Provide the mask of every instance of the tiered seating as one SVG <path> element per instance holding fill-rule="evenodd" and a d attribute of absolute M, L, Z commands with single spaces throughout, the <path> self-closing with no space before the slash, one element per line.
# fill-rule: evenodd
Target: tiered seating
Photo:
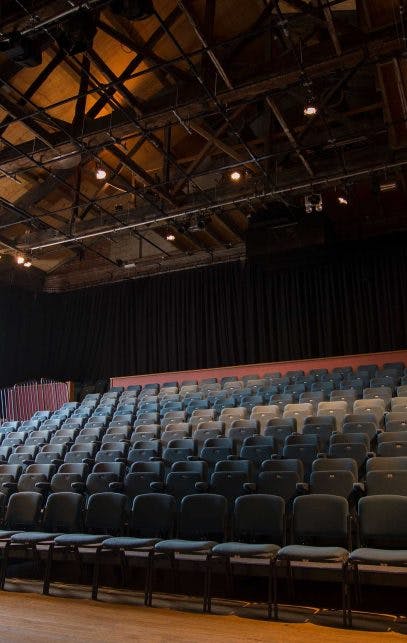
<path fill-rule="evenodd" d="M 89 529 L 111 535 L 125 533 L 135 501 L 142 496 L 172 496 L 175 513 L 182 515 L 184 497 L 223 496 L 227 515 L 225 537 L 231 537 L 232 516 L 239 499 L 264 494 L 282 498 L 285 515 L 294 516 L 301 497 L 326 495 L 342 497 L 351 515 L 356 516 L 358 501 L 362 496 L 384 495 L 407 496 L 407 401 L 404 364 L 388 364 L 382 370 L 370 365 L 359 367 L 356 372 L 345 366 L 330 373 L 322 369 L 305 374 L 301 371 L 246 376 L 239 380 L 232 376 L 219 381 L 189 381 L 113 388 L 103 395 L 89 393 L 81 403 L 67 403 L 55 412 L 41 411 L 25 422 L 7 421 L 0 428 L 0 507 L 7 523 L 15 498 L 28 493 L 44 504 L 58 494 L 73 494 L 92 507 L 95 494 L 109 503 L 112 494 L 125 505 L 116 525 L 85 523 Z M 68 542 L 55 542 L 56 550 L 76 551 L 81 542 Z M 149 575 L 145 602 L 151 602 L 151 579 Z M 210 596 L 205 589 L 204 608 L 210 610 Z M 149 538 L 161 537 L 159 531 L 149 531 Z M 182 553 L 177 544 L 171 555 Z M 285 552 L 286 560 L 291 560 L 292 552 Z M 11 535 L 4 539 L 12 547 Z M 274 545 L 284 545 L 285 537 Z M 270 593 L 269 610 L 273 601 Z"/>

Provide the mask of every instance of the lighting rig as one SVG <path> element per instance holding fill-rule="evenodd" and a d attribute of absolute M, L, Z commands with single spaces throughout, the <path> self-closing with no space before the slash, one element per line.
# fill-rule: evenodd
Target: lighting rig
<path fill-rule="evenodd" d="M 35 67 L 42 64 L 42 51 L 47 45 L 50 38 L 54 38 L 63 52 L 69 56 L 84 52 L 91 48 L 97 29 L 97 22 L 99 10 L 109 5 L 111 12 L 133 21 L 143 20 L 154 14 L 154 8 L 152 0 L 89 0 L 85 3 L 81 2 L 52 17 L 38 21 L 35 16 L 31 16 L 31 23 L 29 27 L 0 35 L 0 52 L 22 67 Z"/>

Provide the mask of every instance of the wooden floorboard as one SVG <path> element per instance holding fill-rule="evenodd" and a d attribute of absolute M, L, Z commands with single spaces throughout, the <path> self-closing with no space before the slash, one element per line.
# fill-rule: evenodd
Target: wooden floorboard
<path fill-rule="evenodd" d="M 0 641 L 9 643 L 104 642 L 183 643 L 258 642 L 263 641 L 283 643 L 329 643 L 334 642 L 371 643 L 401 641 L 407 633 L 407 621 L 384 615 L 355 614 L 355 630 L 347 630 L 340 627 L 340 613 L 306 608 L 281 607 L 280 622 L 270 622 L 265 619 L 265 606 L 233 601 L 216 601 L 211 615 L 201 615 L 199 600 L 161 596 L 155 598 L 155 608 L 144 608 L 141 596 L 112 590 L 105 590 L 100 593 L 100 600 L 95 602 L 88 599 L 89 589 L 74 588 L 58 585 L 52 589 L 53 596 L 41 596 L 39 584 L 14 581 L 6 584 L 7 591 L 0 593 Z"/>

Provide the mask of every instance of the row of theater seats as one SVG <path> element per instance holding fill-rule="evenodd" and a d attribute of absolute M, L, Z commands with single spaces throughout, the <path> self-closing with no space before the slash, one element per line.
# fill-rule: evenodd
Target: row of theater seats
<path fill-rule="evenodd" d="M 338 565 L 342 576 L 342 608 L 344 625 L 351 625 L 351 586 L 359 598 L 359 569 L 367 565 L 400 566 L 407 564 L 407 498 L 403 496 L 380 495 L 361 498 L 358 503 L 356 540 L 352 538 L 351 521 L 348 504 L 344 498 L 326 493 L 297 497 L 293 503 L 291 527 L 287 540 L 286 519 L 286 506 L 282 498 L 274 495 L 256 494 L 238 497 L 233 505 L 233 529 L 228 533 L 228 504 L 226 498 L 218 494 L 189 495 L 183 498 L 178 514 L 174 498 L 166 494 L 147 494 L 136 497 L 129 512 L 126 497 L 115 492 L 91 495 L 86 503 L 81 495 L 73 493 L 57 493 L 49 495 L 44 509 L 42 495 L 34 492 L 24 492 L 11 497 L 0 536 L 3 552 L 0 580 L 0 588 L 4 588 L 10 558 L 18 549 L 33 553 L 36 562 L 46 561 L 43 577 L 43 593 L 49 594 L 54 559 L 67 560 L 70 554 L 82 567 L 84 555 L 93 562 L 92 598 L 97 599 L 101 572 L 104 563 L 115 564 L 133 560 L 135 553 L 147 568 L 144 597 L 145 605 L 152 605 L 155 568 L 168 558 L 172 570 L 178 575 L 179 567 L 174 560 L 188 558 L 204 565 L 203 611 L 210 611 L 212 602 L 210 576 L 214 569 L 222 570 L 225 562 L 229 576 L 236 561 L 241 565 L 257 560 L 256 571 L 260 569 L 258 562 L 263 562 L 263 571 L 268 577 L 268 615 L 278 617 L 277 572 L 293 581 L 292 568 L 299 564 Z"/>
<path fill-rule="evenodd" d="M 356 463 L 355 483 L 364 479 L 366 462 L 376 451 L 378 456 L 403 456 L 407 454 L 407 411 L 386 412 L 383 400 L 359 401 L 358 415 L 344 415 L 349 409 L 346 402 L 320 403 L 317 416 L 306 415 L 312 411 L 309 405 L 294 405 L 279 416 L 279 408 L 263 407 L 259 412 L 260 419 L 255 419 L 256 407 L 252 408 L 252 419 L 247 419 L 247 408 L 223 408 L 219 420 L 207 420 L 213 410 L 194 410 L 190 423 L 178 423 L 177 411 L 167 412 L 165 426 L 130 423 L 130 418 L 113 419 L 106 428 L 111 416 L 104 415 L 107 398 L 111 400 L 110 410 L 118 408 L 125 392 L 112 390 L 99 401 L 99 396 L 88 396 L 80 407 L 75 403 L 67 403 L 50 418 L 50 412 L 38 412 L 27 423 L 7 422 L 1 428 L 0 469 L 1 499 L 4 507 L 9 493 L 37 489 L 45 493 L 75 489 L 89 495 L 114 488 L 118 491 L 125 490 L 129 498 L 152 489 L 169 491 L 180 501 L 183 495 L 207 489 L 225 494 L 231 501 L 245 490 L 243 485 L 261 482 L 260 488 L 272 494 L 279 493 L 276 487 L 265 485 L 263 470 L 271 458 L 279 457 L 286 461 L 300 461 L 304 473 L 299 476 L 298 483 L 309 483 L 314 459 L 326 456 L 334 469 L 334 461 L 345 458 Z M 394 408 L 400 407 L 400 398 L 394 398 Z M 341 477 L 350 479 L 348 471 Z"/>

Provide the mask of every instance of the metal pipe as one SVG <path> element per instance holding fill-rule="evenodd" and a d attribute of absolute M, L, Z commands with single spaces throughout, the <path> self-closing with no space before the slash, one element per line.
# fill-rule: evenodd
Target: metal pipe
<path fill-rule="evenodd" d="M 26 36 L 44 28 L 49 27 L 57 23 L 60 23 L 74 14 L 84 9 L 101 8 L 106 5 L 110 4 L 110 0 L 86 0 L 86 2 L 82 2 L 78 5 L 72 7 L 52 17 L 43 20 L 19 32 L 22 36 Z"/>
<path fill-rule="evenodd" d="M 120 232 L 154 224 L 159 224 L 164 221 L 172 220 L 192 215 L 193 214 L 199 214 L 227 207 L 239 205 L 243 203 L 270 198 L 299 190 L 310 189 L 326 184 L 336 183 L 348 179 L 369 174 L 380 171 L 384 171 L 407 165 L 407 159 L 396 162 L 378 165 L 328 177 L 319 178 L 303 183 L 284 187 L 272 190 L 266 192 L 256 193 L 206 206 L 202 205 L 198 207 L 177 212 L 169 213 L 164 216 L 149 220 L 128 224 L 121 227 L 116 227 L 96 232 L 89 233 L 30 247 L 29 250 L 33 251 L 62 245 L 87 239 Z"/>

